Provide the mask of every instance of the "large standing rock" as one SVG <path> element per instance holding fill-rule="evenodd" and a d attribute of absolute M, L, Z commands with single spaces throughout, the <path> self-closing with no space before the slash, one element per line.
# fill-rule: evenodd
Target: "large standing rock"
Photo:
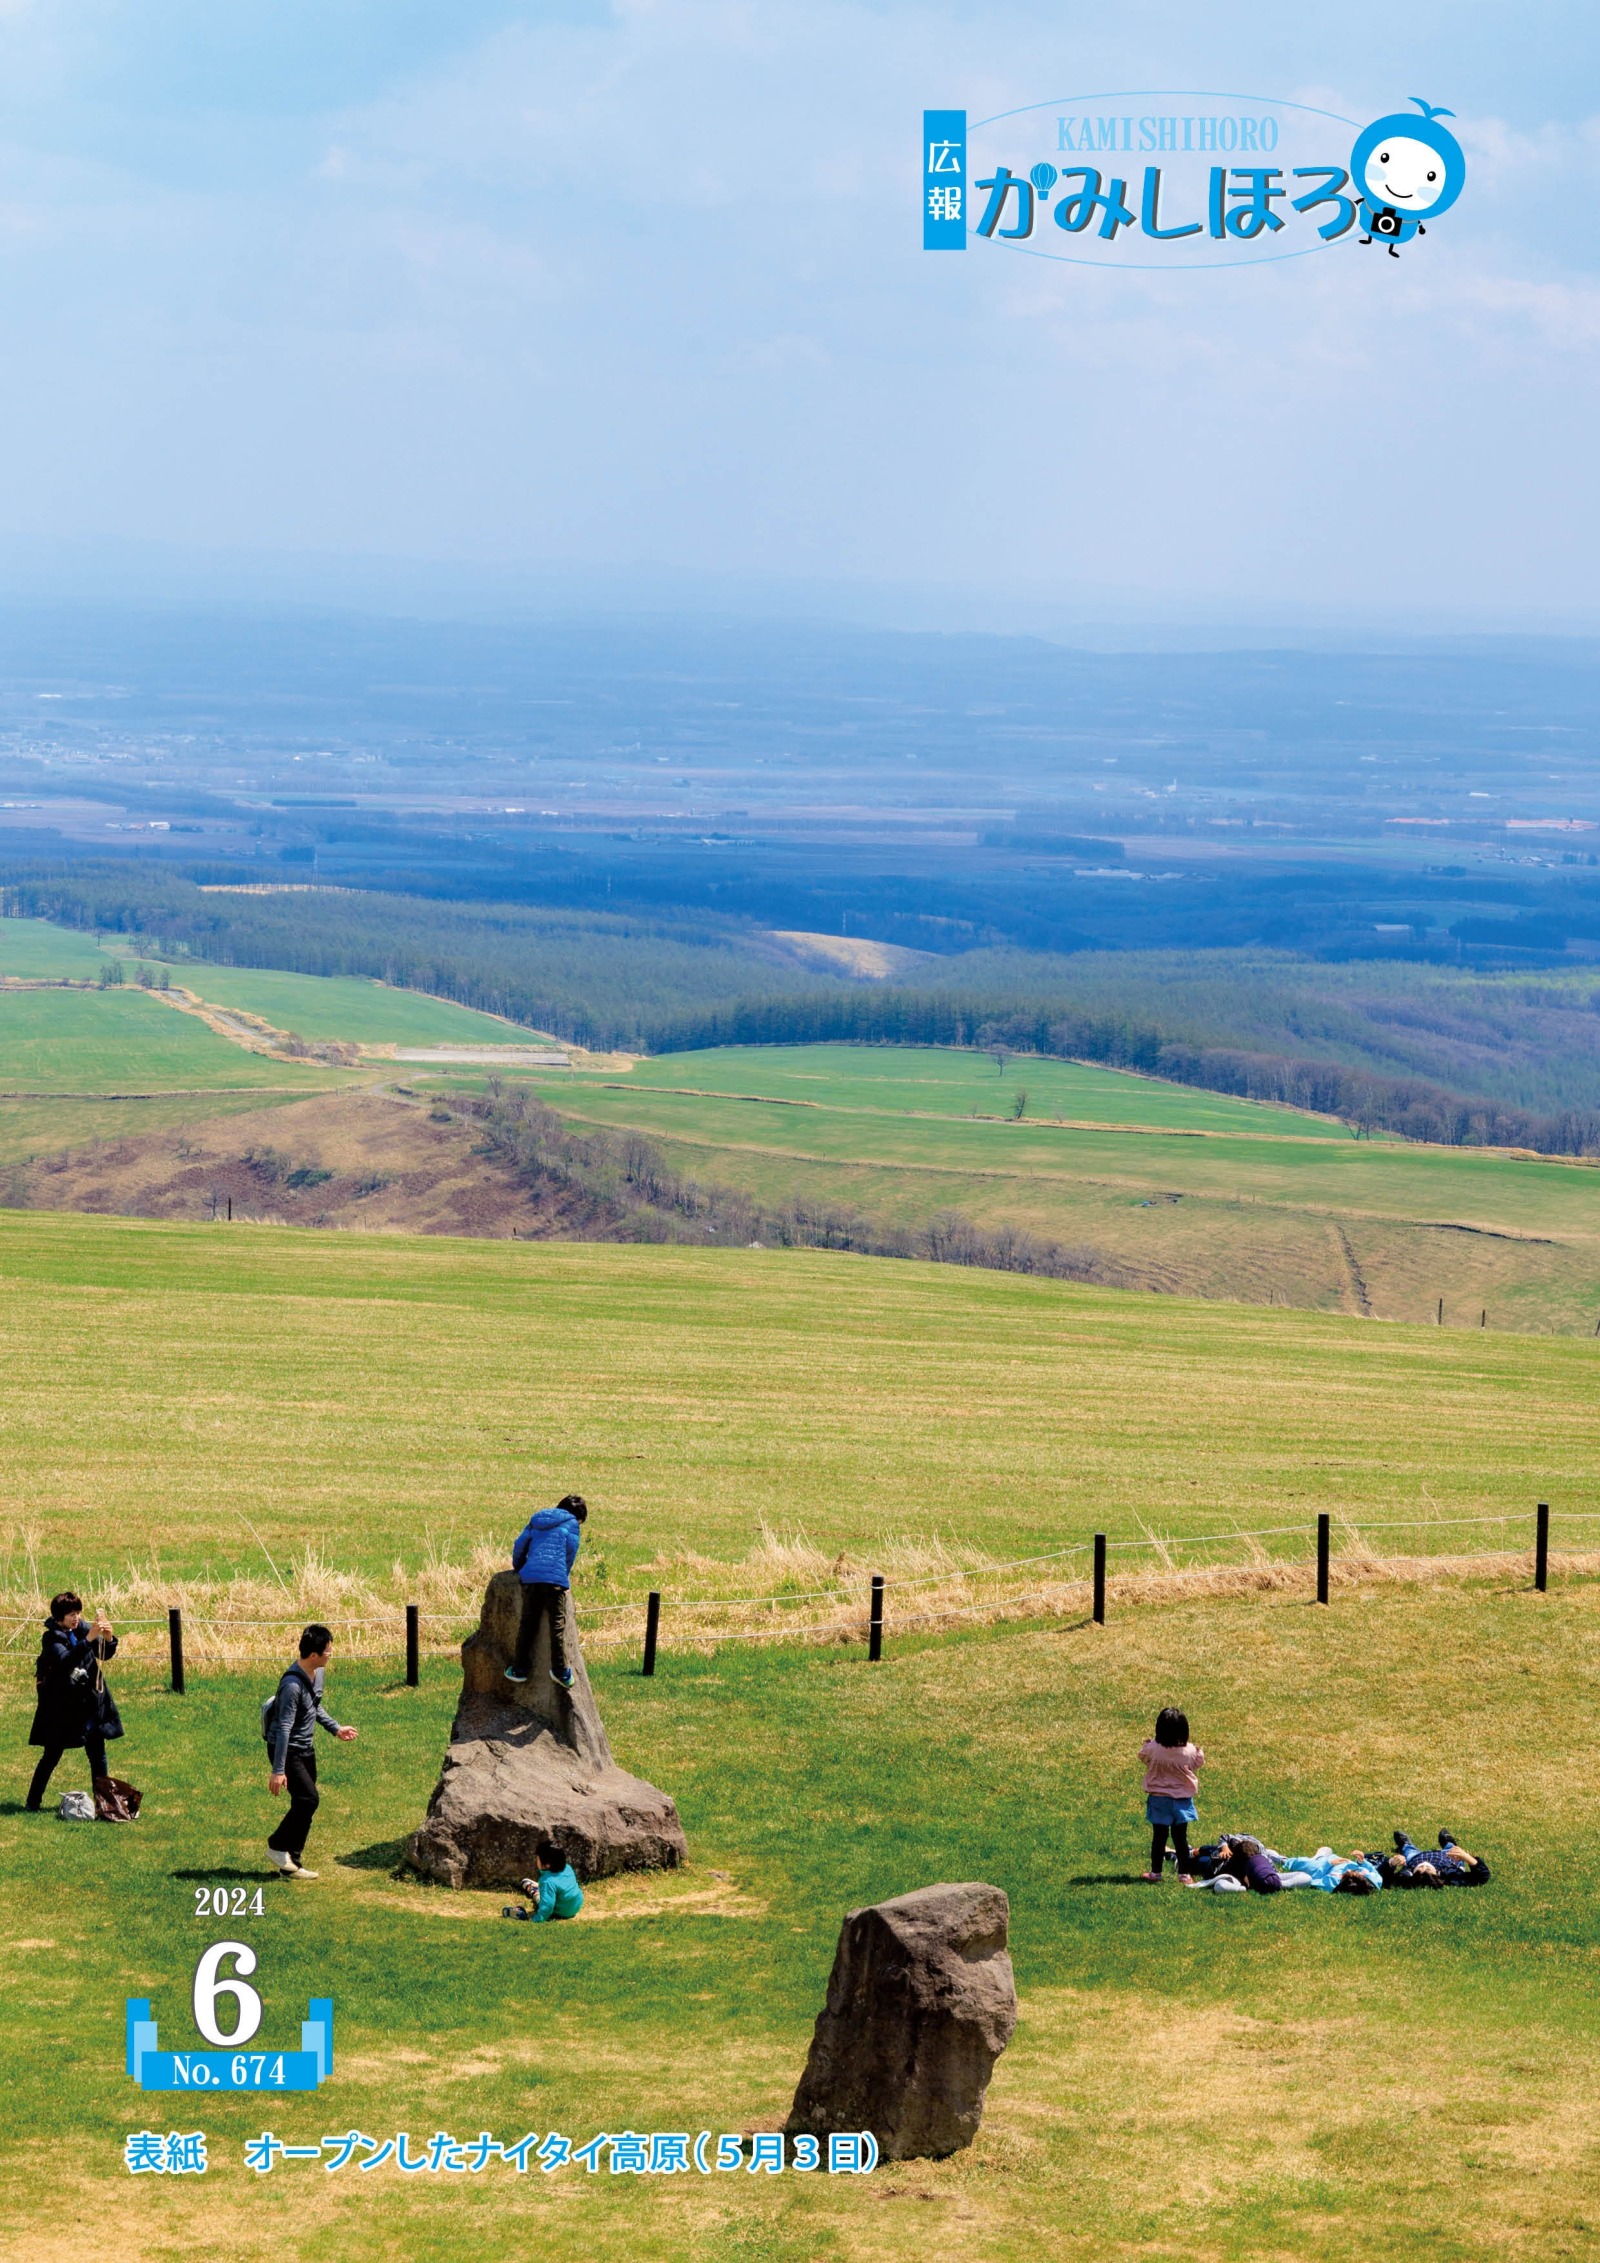
<path fill-rule="evenodd" d="M 521 1586 L 515 1572 L 494 1574 L 486 1591 L 479 1629 L 462 1644 L 464 1687 L 440 1778 L 423 1824 L 410 1841 L 407 1859 L 420 1872 L 452 1887 L 513 1884 L 536 1869 L 536 1846 L 547 1837 L 559 1841 L 582 1880 L 629 1870 L 677 1867 L 686 1857 L 686 1841 L 673 1801 L 656 1787 L 623 1771 L 614 1760 L 594 1701 L 568 1604 L 567 1653 L 576 1678 L 569 1692 L 551 1682 L 548 1625 L 542 1626 L 527 1682 L 506 1681 L 520 1624 Z"/>
<path fill-rule="evenodd" d="M 977 2132 L 994 2063 L 1010 2039 L 1018 2015 L 1013 1970 L 1007 1948 L 1009 1905 L 1003 1890 L 983 1883 L 940 1884 L 846 1914 L 826 1997 L 786 2126 L 789 2135 L 872 2130 L 884 2159 L 947 2155 L 969 2145 Z"/>

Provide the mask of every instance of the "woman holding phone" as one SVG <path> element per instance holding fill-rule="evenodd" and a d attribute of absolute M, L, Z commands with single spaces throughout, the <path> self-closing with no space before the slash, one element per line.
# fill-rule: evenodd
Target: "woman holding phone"
<path fill-rule="evenodd" d="M 43 1748 L 26 1798 L 27 1811 L 38 1812 L 54 1769 L 68 1748 L 85 1750 L 92 1781 L 107 1776 L 105 1743 L 124 1734 L 118 1710 L 104 1679 L 103 1665 L 116 1653 L 117 1641 L 109 1624 L 98 1616 L 84 1628 L 82 1598 L 68 1589 L 53 1597 L 36 1667 L 37 1705 L 29 1742 Z"/>

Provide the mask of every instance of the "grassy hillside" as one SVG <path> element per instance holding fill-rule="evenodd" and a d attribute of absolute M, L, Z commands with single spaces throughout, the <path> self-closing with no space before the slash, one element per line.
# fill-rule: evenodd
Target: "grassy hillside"
<path fill-rule="evenodd" d="M 104 967 L 105 957 L 90 935 L 36 919 L 0 917 L 0 976 L 40 979 L 94 979 Z"/>
<path fill-rule="evenodd" d="M 1300 1111 L 1206 1092 L 1153 1078 L 1066 1061 L 1008 1056 L 1003 1060 L 972 1050 L 821 1045 L 736 1048 L 639 1061 L 627 1077 L 628 1086 L 780 1099 L 797 1104 L 964 1120 L 976 1116 L 1009 1117 L 1020 1094 L 1028 1117 L 1163 1129 L 1350 1140 L 1347 1127 Z"/>
<path fill-rule="evenodd" d="M 619 1757 L 680 1799 L 692 1860 L 680 1876 L 603 1883 L 576 1925 L 546 1930 L 500 1924 L 501 1892 L 449 1896 L 393 1871 L 433 1783 L 459 1679 L 431 1659 L 414 1693 L 385 1665 L 336 1662 L 331 1699 L 363 1741 L 325 1748 L 314 1887 L 267 1880 L 262 1843 L 272 1818 L 254 1719 L 264 1673 L 196 1673 L 181 1701 L 135 1659 L 112 1668 L 129 1731 L 116 1761 L 148 1794 L 136 1831 L 74 1830 L 20 1814 L 32 1628 L 17 1629 L 0 1699 L 13 1788 L 0 1807 L 0 1942 L 12 2014 L 0 2033 L 0 2197 L 23 2223 L 69 2156 L 75 2209 L 113 2224 L 124 2256 L 296 2254 L 313 2220 L 351 2263 L 556 2246 L 592 2257 L 910 2263 L 935 2244 L 986 2263 L 1161 2253 L 1336 2263 L 1406 2238 L 1442 2256 L 1594 2257 L 1588 2128 L 1595 2105 L 1598 1856 L 1570 1735 L 1593 1701 L 1600 1586 L 1558 1570 L 1546 1598 L 1501 1572 L 1462 1589 L 1355 1587 L 1326 1611 L 1270 1594 L 1113 1610 L 1112 1623 L 891 1638 L 886 1657 L 740 1645 L 696 1659 L 667 1643 L 656 1680 L 601 1663 L 594 1681 Z M 1563 1513 L 1597 1508 L 1594 1347 L 1161 1301 L 1053 1283 L 807 1254 L 335 1240 L 0 1213 L 0 1476 L 42 1579 L 143 1561 L 252 1570 L 310 1544 L 329 1562 L 375 1566 L 510 1529 L 557 1485 L 590 1494 L 579 1614 L 675 1545 L 736 1556 L 768 1520 L 850 1547 L 913 1525 L 1022 1549 L 1080 1531 L 1304 1522 L 1315 1509 L 1465 1516 L 1545 1493 Z M 286 2161 L 262 2178 L 242 2166 L 247 2136 L 391 2135 L 746 2129 L 781 2117 L 801 2066 L 844 1909 L 941 1878 L 988 1877 L 1008 1890 L 1022 2019 L 970 2153 L 844 2178 L 403 2175 Z M 1288 1852 L 1453 1826 L 1496 1870 L 1480 1894 L 1224 1901 L 1134 1883 L 1145 1846 L 1135 1751 L 1157 1704 L 1179 1699 L 1208 1751 L 1203 1822 L 1256 1829 Z M 121 2072 L 122 2000 L 149 1993 L 168 2046 L 191 2044 L 188 1986 L 201 1947 L 235 1929 L 257 1949 L 268 2042 L 292 2037 L 310 1994 L 335 1996 L 336 2072 L 315 2099 L 143 2099 Z M 206 2179 L 128 2178 L 121 2145 L 139 2127 L 207 2130 Z M 263 1885 L 267 1915 L 222 1925 L 193 1915 L 197 1886 Z"/>
<path fill-rule="evenodd" d="M 310 1042 L 332 1040 L 371 1045 L 527 1045 L 529 1033 L 495 1017 L 445 1001 L 362 978 L 304 975 L 182 962 L 171 967 L 172 977 L 209 1004 L 242 1009 Z"/>
<path fill-rule="evenodd" d="M 1488 1307 L 1491 1326 L 1592 1331 L 1600 1298 L 1600 1169 L 1485 1150 L 1353 1139 L 1323 1120 L 1110 1071 L 1013 1060 L 1002 1077 L 986 1056 L 909 1048 L 778 1047 L 667 1056 L 627 1075 L 545 1080 L 536 1087 L 548 1103 L 585 1122 L 635 1128 L 661 1140 L 680 1168 L 773 1201 L 841 1202 L 907 1225 L 954 1206 L 987 1226 L 1009 1223 L 1099 1251 L 1137 1280 L 1167 1291 L 1282 1302 L 1423 1321 L 1443 1295 L 1449 1320 L 1470 1325 Z M 978 1121 L 966 1111 L 985 1102 L 999 1114 L 1019 1087 L 1029 1094 L 1025 1120 Z M 1046 1108 L 1059 1108 L 1067 1122 L 1039 1121 Z"/>
<path fill-rule="evenodd" d="M 304 975 L 181 960 L 171 964 L 171 976 L 209 1004 L 242 1009 L 311 1042 L 342 1041 L 373 1045 L 526 1044 L 527 1032 L 491 1015 L 365 977 Z M 38 919 L 0 918 L 0 977 L 95 979 L 110 955 L 83 932 Z M 117 956 L 128 964 L 139 954 L 120 938 Z"/>
<path fill-rule="evenodd" d="M 98 991 L 47 990 L 0 992 L 0 1094 L 200 1092 L 233 1088 L 311 1089 L 349 1081 L 341 1071 L 274 1061 L 255 1054 L 221 1036 L 192 1015 L 186 1015 L 134 988 Z"/>
<path fill-rule="evenodd" d="M 0 1362 L 8 1403 L 3 1456 L 14 1560 L 24 1531 L 45 1583 L 158 1559 L 174 1576 L 263 1570 L 262 1543 L 280 1567 L 303 1548 L 365 1573 L 506 1539 L 534 1503 L 577 1485 L 597 1504 L 582 1575 L 639 1585 L 632 1568 L 686 1551 L 734 1560 L 771 1530 L 860 1554 L 896 1534 L 942 1535 L 997 1555 L 1024 1554 L 1104 1529 L 1116 1536 L 1294 1525 L 1296 1550 L 1320 1508 L 1362 1519 L 1525 1513 L 1535 1494 L 1570 1510 L 1600 1508 L 1600 1346 L 1184 1302 L 999 1274 L 815 1253 L 350 1238 L 0 1211 Z"/>

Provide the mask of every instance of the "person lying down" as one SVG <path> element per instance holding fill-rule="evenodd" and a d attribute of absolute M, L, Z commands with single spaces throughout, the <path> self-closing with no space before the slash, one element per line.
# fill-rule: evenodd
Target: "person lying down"
<path fill-rule="evenodd" d="M 1405 1832 L 1397 1829 L 1393 1835 L 1394 1853 L 1369 1855 L 1366 1860 L 1379 1866 L 1386 1886 L 1406 1888 L 1442 1888 L 1446 1886 L 1476 1886 L 1488 1883 L 1492 1874 L 1482 1858 L 1460 1846 L 1449 1831 L 1440 1830 L 1436 1849 L 1418 1849 Z"/>
<path fill-rule="evenodd" d="M 1279 1883 L 1282 1888 L 1309 1886 L 1325 1891 L 1361 1895 L 1379 1891 L 1384 1883 L 1383 1876 L 1370 1857 L 1358 1850 L 1346 1856 L 1337 1855 L 1330 1847 L 1324 1846 L 1311 1856 L 1281 1858 Z"/>
<path fill-rule="evenodd" d="M 1326 1845 L 1307 1857 L 1284 1857 L 1249 1834 L 1232 1833 L 1195 1853 L 1196 1874 L 1187 1883 L 1219 1892 L 1251 1891 L 1266 1893 L 1301 1887 L 1358 1895 L 1370 1894 L 1386 1887 L 1409 1889 L 1487 1884 L 1491 1874 L 1483 1859 L 1460 1846 L 1449 1831 L 1441 1831 L 1436 1849 L 1419 1849 L 1403 1830 L 1393 1833 L 1394 1852 L 1384 1853 L 1355 1850 L 1342 1856 Z"/>

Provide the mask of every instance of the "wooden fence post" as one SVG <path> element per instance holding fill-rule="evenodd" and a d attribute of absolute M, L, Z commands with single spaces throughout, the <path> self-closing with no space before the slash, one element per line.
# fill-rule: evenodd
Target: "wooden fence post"
<path fill-rule="evenodd" d="M 413 1688 L 419 1687 L 419 1613 L 417 1604 L 408 1604 L 405 1609 L 406 1631 L 406 1685 Z"/>
<path fill-rule="evenodd" d="M 1093 1623 L 1104 1626 L 1106 1617 L 1106 1555 L 1107 1543 L 1105 1534 L 1098 1533 L 1094 1535 L 1093 1580 Z"/>
<path fill-rule="evenodd" d="M 1330 1518 L 1329 1513 L 1319 1513 L 1317 1523 L 1317 1601 L 1319 1605 L 1327 1605 L 1329 1600 Z"/>
<path fill-rule="evenodd" d="M 185 1688 L 182 1619 L 181 1609 L 172 1606 L 169 1610 L 170 1686 L 173 1693 L 184 1694 Z"/>
<path fill-rule="evenodd" d="M 875 1574 L 871 1580 L 871 1594 L 869 1628 L 869 1662 L 881 1661 L 883 1634 L 884 1594 L 884 1576 Z"/>
<path fill-rule="evenodd" d="M 1549 1527 L 1549 1504 L 1539 1502 L 1537 1506 L 1536 1523 L 1535 1569 L 1535 1590 L 1542 1593 L 1547 1590 Z"/>
<path fill-rule="evenodd" d="M 647 1616 L 641 1672 L 643 1676 L 653 1676 L 655 1672 L 661 1601 L 661 1594 L 657 1591 L 650 1591 L 647 1600 Z"/>

